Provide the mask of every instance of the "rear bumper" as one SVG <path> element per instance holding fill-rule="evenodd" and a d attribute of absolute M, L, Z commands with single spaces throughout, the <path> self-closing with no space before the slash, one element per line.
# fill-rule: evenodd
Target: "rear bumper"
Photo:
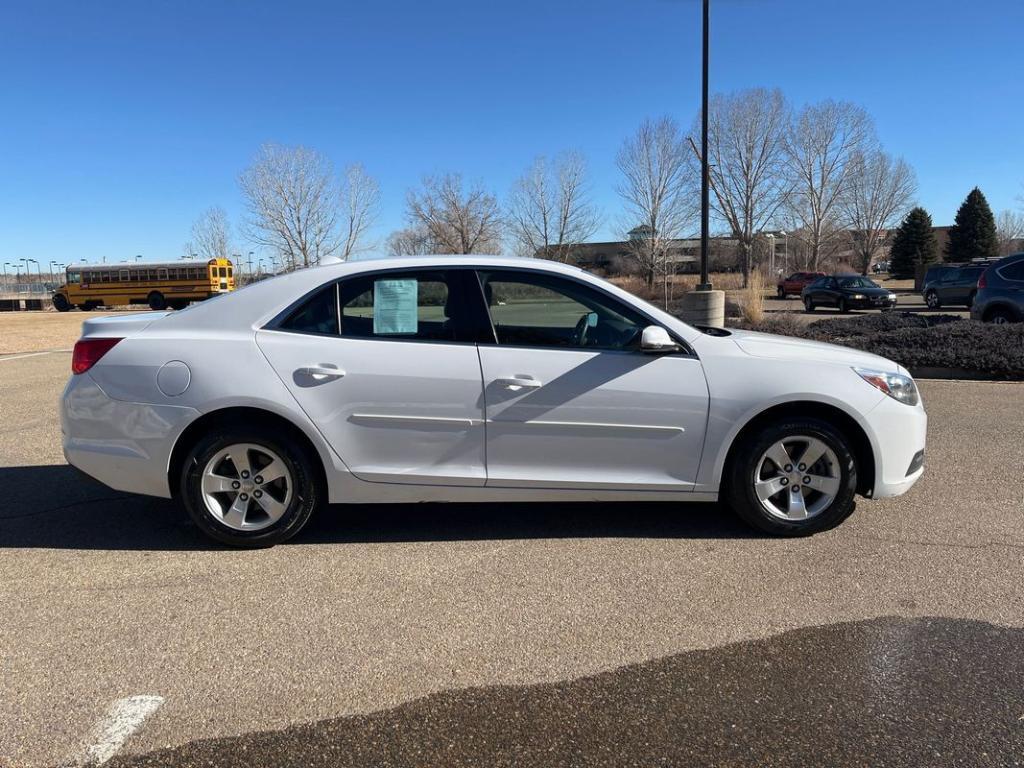
<path fill-rule="evenodd" d="M 64 456 L 70 464 L 115 490 L 167 498 L 171 496 L 167 475 L 171 453 L 175 442 L 187 425 L 200 414 L 190 407 L 142 404 L 115 400 L 108 397 L 88 373 L 70 378 L 62 397 L 60 406 Z"/>
<path fill-rule="evenodd" d="M 876 462 L 872 498 L 883 498 L 897 496 L 907 492 L 923 476 L 924 466 L 920 456 L 926 455 L 927 417 L 922 404 L 912 407 L 901 403 L 887 396 L 866 416 L 874 434 L 872 439 Z"/>

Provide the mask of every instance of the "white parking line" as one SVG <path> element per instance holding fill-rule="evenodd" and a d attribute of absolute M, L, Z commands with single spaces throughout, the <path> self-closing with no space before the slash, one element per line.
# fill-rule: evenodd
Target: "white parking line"
<path fill-rule="evenodd" d="M 50 350 L 38 352 L 15 354 L 7 356 L 0 356 L 0 362 L 1 362 L 38 356 L 59 353 L 68 353 L 73 351 L 70 349 L 61 349 L 59 350 Z"/>
<path fill-rule="evenodd" d="M 82 766 L 99 766 L 111 759 L 131 735 L 138 730 L 145 720 L 157 710 L 164 702 L 163 697 L 150 695 L 138 695 L 117 700 L 113 702 L 104 718 L 98 722 L 90 739 L 90 745 L 75 764 Z"/>

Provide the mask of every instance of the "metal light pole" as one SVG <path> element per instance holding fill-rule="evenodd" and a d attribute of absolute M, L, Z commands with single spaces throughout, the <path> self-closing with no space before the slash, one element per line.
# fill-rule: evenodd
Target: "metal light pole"
<path fill-rule="evenodd" d="M 8 263 L 4 262 L 3 265 L 3 282 L 5 289 L 8 283 L 8 278 L 7 269 Z"/>
<path fill-rule="evenodd" d="M 770 243 L 769 264 L 769 270 L 774 280 L 775 268 L 775 263 L 776 235 L 772 233 L 767 233 L 766 236 Z"/>
<path fill-rule="evenodd" d="M 702 113 L 701 162 L 702 168 L 701 191 L 701 279 L 697 291 L 711 291 L 712 287 L 709 278 L 709 203 L 710 169 L 708 154 L 708 132 L 709 116 L 708 112 L 709 92 L 709 48 L 710 0 L 703 0 L 703 55 L 702 78 Z"/>

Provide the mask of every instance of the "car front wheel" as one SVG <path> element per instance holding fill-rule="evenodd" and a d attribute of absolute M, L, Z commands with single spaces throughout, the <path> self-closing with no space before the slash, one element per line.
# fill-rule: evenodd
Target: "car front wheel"
<path fill-rule="evenodd" d="M 241 427 L 224 429 L 200 439 L 185 460 L 180 480 L 180 493 L 183 503 L 196 525 L 207 535 L 222 543 L 241 548 L 269 547 L 286 540 L 298 533 L 310 518 L 319 500 L 312 462 L 303 449 L 285 436 L 275 435 L 269 430 Z"/>
<path fill-rule="evenodd" d="M 815 304 L 810 296 L 804 296 L 804 305 L 807 312 L 815 312 Z"/>
<path fill-rule="evenodd" d="M 828 422 L 811 418 L 790 418 L 765 426 L 750 440 L 746 440 L 732 460 L 727 474 L 723 479 L 726 484 L 723 495 L 739 517 L 752 526 L 770 534 L 782 536 L 804 535 L 830 528 L 841 522 L 853 512 L 857 477 L 856 463 L 847 438 Z"/>
<path fill-rule="evenodd" d="M 925 296 L 925 301 L 928 307 L 932 309 L 937 309 L 941 307 L 941 303 L 936 291 L 930 289 Z"/>

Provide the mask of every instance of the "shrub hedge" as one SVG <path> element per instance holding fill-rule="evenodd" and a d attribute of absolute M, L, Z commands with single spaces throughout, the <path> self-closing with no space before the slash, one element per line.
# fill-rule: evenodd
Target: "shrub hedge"
<path fill-rule="evenodd" d="M 848 346 L 892 359 L 914 372 L 929 368 L 942 368 L 1009 379 L 1024 379 L 1024 324 L 992 325 L 948 315 L 929 315 L 890 312 L 843 319 L 830 319 L 813 322 L 807 326 L 776 316 L 759 325 L 755 330 L 791 335 Z"/>

